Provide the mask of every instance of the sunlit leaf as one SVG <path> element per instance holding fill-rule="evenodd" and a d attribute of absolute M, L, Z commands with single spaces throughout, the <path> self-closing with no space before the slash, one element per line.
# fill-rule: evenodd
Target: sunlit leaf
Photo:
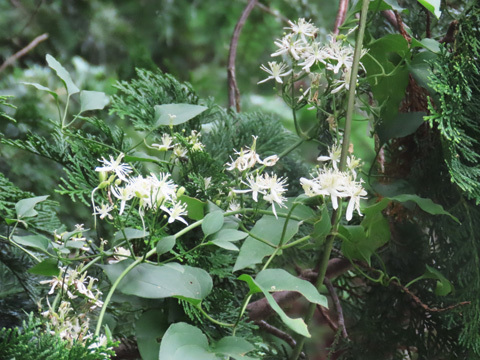
<path fill-rule="evenodd" d="M 76 86 L 72 80 L 70 75 L 64 67 L 52 56 L 48 54 L 46 57 L 46 61 L 47 61 L 49 67 L 53 69 L 57 74 L 64 84 L 68 94 L 72 95 L 79 92 L 80 91 L 78 87 Z"/>
<path fill-rule="evenodd" d="M 81 108 L 80 112 L 88 111 L 93 110 L 101 110 L 108 104 L 109 100 L 106 94 L 102 92 L 94 91 L 90 91 L 84 90 L 80 92 L 80 100 Z"/>
<path fill-rule="evenodd" d="M 19 201 L 15 204 L 15 207 L 18 219 L 24 218 L 27 217 L 33 217 L 37 215 L 39 213 L 33 208 L 37 205 L 35 204 L 45 201 L 48 197 L 48 195 L 44 196 L 40 196 L 31 198 L 23 199 Z"/>
<path fill-rule="evenodd" d="M 208 109 L 207 107 L 198 105 L 188 104 L 166 104 L 162 105 L 154 105 L 155 112 L 156 126 L 160 126 L 164 125 L 169 126 L 178 125 L 188 121 L 203 112 Z"/>

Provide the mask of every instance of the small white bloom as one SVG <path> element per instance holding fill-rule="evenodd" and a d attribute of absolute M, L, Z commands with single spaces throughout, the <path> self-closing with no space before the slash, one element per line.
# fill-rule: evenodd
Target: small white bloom
<path fill-rule="evenodd" d="M 333 145 L 329 150 L 329 155 L 327 156 L 319 156 L 316 160 L 322 162 L 327 161 L 331 161 L 333 166 L 334 170 L 338 170 L 338 165 L 340 162 L 342 148 L 338 145 Z"/>
<path fill-rule="evenodd" d="M 268 62 L 270 69 L 268 69 L 265 65 L 261 65 L 261 69 L 271 75 L 267 77 L 267 78 L 258 82 L 257 84 L 260 84 L 265 82 L 271 79 L 275 79 L 275 81 L 279 83 L 283 83 L 282 79 L 280 78 L 289 75 L 292 71 L 291 69 L 287 71 L 285 70 L 288 68 L 287 64 L 283 63 L 272 62 Z"/>
<path fill-rule="evenodd" d="M 306 37 L 312 38 L 315 37 L 316 33 L 318 32 L 318 28 L 313 25 L 310 21 L 306 21 L 304 18 L 299 18 L 301 19 L 298 19 L 297 23 L 290 21 L 288 22 L 290 26 L 291 27 L 285 27 L 285 29 L 291 30 L 293 34 L 298 35 L 300 35 L 303 41 L 306 42 Z"/>
<path fill-rule="evenodd" d="M 183 147 L 179 144 L 178 144 L 173 147 L 173 156 L 177 158 L 182 158 L 186 156 L 188 152 L 186 148 Z"/>
<path fill-rule="evenodd" d="M 305 60 L 301 63 L 298 65 L 303 66 L 303 70 L 307 71 L 305 72 L 310 72 L 310 68 L 314 65 L 320 62 L 325 64 L 325 59 L 327 56 L 327 54 L 323 47 L 318 42 L 314 42 L 308 49 L 304 55 L 303 56 Z"/>
<path fill-rule="evenodd" d="M 201 137 L 201 134 L 194 130 L 193 129 L 189 138 L 189 144 L 192 145 L 192 151 L 203 151 L 204 147 L 204 145 L 200 142 L 199 138 Z"/>
<path fill-rule="evenodd" d="M 173 143 L 173 140 L 171 136 L 169 134 L 165 133 L 162 136 L 162 142 L 161 144 L 157 144 L 155 143 L 151 145 L 153 147 L 160 151 L 166 151 L 172 148 L 173 148 L 172 141 Z"/>
<path fill-rule="evenodd" d="M 95 168 L 95 171 L 104 172 L 115 172 L 119 179 L 123 181 L 127 181 L 127 175 L 133 171 L 130 165 L 121 163 L 122 159 L 126 155 L 122 153 L 114 160 L 112 156 L 110 156 L 110 162 L 103 157 L 102 156 L 102 160 L 98 160 L 104 164 L 104 166 Z"/>
<path fill-rule="evenodd" d="M 345 187 L 345 195 L 350 197 L 346 212 L 346 220 L 349 221 L 352 219 L 354 208 L 358 213 L 361 217 L 362 215 L 360 209 L 360 199 L 366 199 L 367 192 L 362 188 L 361 181 L 357 182 L 352 180 L 349 180 Z"/>
<path fill-rule="evenodd" d="M 119 214 L 121 216 L 125 208 L 126 202 L 132 199 L 134 195 L 132 191 L 131 187 L 127 186 L 122 188 L 120 188 L 117 186 L 112 186 L 111 189 L 112 194 L 118 199 L 121 200 L 121 204 Z"/>
<path fill-rule="evenodd" d="M 187 210 L 187 204 L 185 203 L 178 202 L 173 204 L 171 205 L 174 205 L 170 209 L 163 205 L 161 207 L 162 210 L 169 214 L 169 218 L 168 222 L 171 223 L 175 221 L 176 220 L 182 221 L 184 224 L 188 225 L 188 224 L 185 219 L 182 218 L 183 215 L 187 215 L 186 208 Z"/>
<path fill-rule="evenodd" d="M 269 167 L 273 166 L 278 162 L 279 158 L 277 155 L 272 155 L 266 158 L 262 161 L 263 165 Z"/>
<path fill-rule="evenodd" d="M 275 52 L 270 55 L 274 57 L 282 55 L 285 55 L 289 53 L 296 60 L 300 59 L 299 53 L 303 52 L 304 50 L 301 44 L 301 40 L 293 40 L 293 34 L 288 34 L 281 39 L 277 39 L 274 43 L 279 49 Z"/>
<path fill-rule="evenodd" d="M 93 214 L 94 216 L 99 215 L 102 220 L 106 217 L 111 220 L 113 219 L 112 215 L 110 213 L 111 210 L 113 210 L 113 206 L 102 203 L 101 207 L 97 206 L 96 205 L 95 210 Z"/>

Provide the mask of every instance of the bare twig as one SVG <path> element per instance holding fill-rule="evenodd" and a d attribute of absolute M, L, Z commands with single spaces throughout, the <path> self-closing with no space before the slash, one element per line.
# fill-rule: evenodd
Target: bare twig
<path fill-rule="evenodd" d="M 335 21 L 333 32 L 334 35 L 338 35 L 340 26 L 342 25 L 345 20 L 346 15 L 348 8 L 349 0 L 340 0 L 339 6 L 337 14 Z"/>
<path fill-rule="evenodd" d="M 0 67 L 0 72 L 1 72 L 7 67 L 25 55 L 34 48 L 41 42 L 46 41 L 44 40 L 48 39 L 48 35 L 49 34 L 45 33 L 43 34 L 38 36 L 31 42 L 25 47 L 10 57 L 6 59 L 2 65 Z"/>
<path fill-rule="evenodd" d="M 398 25 L 395 14 L 394 13 L 392 10 L 384 10 L 386 11 L 382 11 L 382 14 L 392 26 L 398 30 Z"/>
<path fill-rule="evenodd" d="M 411 297 L 414 302 L 426 311 L 429 312 L 443 312 L 452 310 L 456 308 L 456 307 L 463 306 L 471 304 L 471 301 L 465 301 L 443 308 L 436 308 L 438 307 L 431 308 L 427 305 L 422 302 L 419 297 L 414 294 L 407 288 L 396 281 L 392 281 L 391 283 L 399 288 Z"/>
<path fill-rule="evenodd" d="M 278 12 L 280 11 L 273 9 L 261 3 L 257 3 L 256 6 L 263 11 L 272 15 L 284 22 L 288 24 L 290 20 Z"/>
<path fill-rule="evenodd" d="M 450 43 L 454 41 L 456 32 L 457 32 L 458 26 L 458 20 L 455 20 L 450 23 L 450 24 L 446 34 L 439 42 L 442 43 Z"/>
<path fill-rule="evenodd" d="M 395 16 L 397 23 L 397 28 L 401 35 L 409 42 L 411 41 L 411 38 L 405 30 L 403 22 L 400 15 L 398 11 L 394 11 Z"/>
<path fill-rule="evenodd" d="M 235 64 L 236 54 L 240 33 L 249 15 L 255 6 L 258 0 L 250 0 L 241 15 L 235 27 L 230 44 L 227 72 L 228 86 L 229 107 L 235 107 L 238 113 L 240 110 L 240 95 L 238 87 L 236 82 L 235 69 Z"/>
<path fill-rule="evenodd" d="M 342 306 L 341 305 L 339 299 L 333 286 L 330 280 L 326 277 L 324 280 L 324 283 L 330 295 L 335 306 L 338 318 L 338 325 L 341 329 L 343 338 L 347 339 L 348 335 L 346 329 L 345 323 Z"/>
<path fill-rule="evenodd" d="M 339 331 L 338 330 L 338 326 L 331 318 L 328 312 L 325 308 L 320 305 L 317 305 L 317 308 L 328 324 L 331 329 L 335 332 Z"/>
<path fill-rule="evenodd" d="M 265 321 L 263 320 L 259 320 L 261 321 L 256 321 L 255 324 L 257 325 L 262 329 L 271 334 L 283 340 L 289 345 L 293 348 L 295 347 L 296 343 L 295 339 L 287 333 L 269 324 Z M 305 354 L 302 353 L 301 357 L 305 359 Z"/>

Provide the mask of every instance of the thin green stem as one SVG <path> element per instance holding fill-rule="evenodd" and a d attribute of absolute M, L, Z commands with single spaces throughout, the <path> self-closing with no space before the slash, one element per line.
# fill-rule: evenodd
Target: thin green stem
<path fill-rule="evenodd" d="M 348 152 L 350 141 L 351 129 L 353 117 L 357 79 L 366 22 L 368 12 L 369 0 L 362 0 L 362 6 L 360 18 L 360 22 L 356 41 L 351 75 L 349 87 L 348 99 L 346 117 L 339 168 L 340 171 L 345 171 Z M 323 253 L 319 259 L 318 274 L 317 280 L 315 285 L 318 291 L 323 284 L 335 237 L 334 235 L 328 235 L 325 245 Z M 290 360 L 297 360 L 301 354 L 306 338 L 302 337 L 298 341 L 290 356 Z M 332 233 L 336 233 L 338 229 L 342 204 L 340 200 L 338 211 L 334 210 L 332 217 L 332 222 L 333 226 Z M 316 308 L 316 304 L 311 303 L 304 319 L 308 327 L 314 314 Z"/>
<path fill-rule="evenodd" d="M 311 235 L 308 235 L 294 241 L 288 243 L 282 246 L 282 249 L 287 249 L 291 247 L 295 246 L 308 240 L 311 239 Z"/>
<path fill-rule="evenodd" d="M 66 126 L 65 125 L 66 116 L 68 112 L 69 103 L 70 99 L 70 94 L 68 94 L 67 97 L 66 103 L 62 119 L 61 120 L 61 127 L 62 131 Z"/>
<path fill-rule="evenodd" d="M 236 325 L 222 322 L 217 320 L 213 318 L 204 311 L 204 310 L 199 303 L 199 305 L 195 307 L 201 312 L 203 316 L 213 323 L 223 327 L 233 327 Z"/>

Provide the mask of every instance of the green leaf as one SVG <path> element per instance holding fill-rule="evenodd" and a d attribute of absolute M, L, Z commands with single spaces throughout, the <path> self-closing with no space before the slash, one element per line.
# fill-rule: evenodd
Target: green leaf
<path fill-rule="evenodd" d="M 340 226 L 339 233 L 345 238 L 342 242 L 341 248 L 342 252 L 347 258 L 352 259 L 364 261 L 370 264 L 370 260 L 371 256 L 376 249 L 370 245 L 366 236 L 364 228 L 360 225 L 354 225 L 350 226 Z"/>
<path fill-rule="evenodd" d="M 63 82 L 68 94 L 72 95 L 79 92 L 80 91 L 78 87 L 74 84 L 69 73 L 67 71 L 55 58 L 48 54 L 47 53 L 46 59 L 48 66 L 54 70 L 62 81 Z"/>
<path fill-rule="evenodd" d="M 46 252 L 50 243 L 49 239 L 41 235 L 28 235 L 26 236 L 13 236 L 12 239 L 17 243 L 23 246 L 34 248 L 44 252 Z"/>
<path fill-rule="evenodd" d="M 214 234 L 209 242 L 211 244 L 213 244 L 225 249 L 235 251 L 239 251 L 238 247 L 231 243 L 245 238 L 249 235 L 247 233 L 233 229 L 227 228 L 228 229 L 223 228 L 223 229 Z"/>
<path fill-rule="evenodd" d="M 404 137 L 408 135 L 413 134 L 424 122 L 424 116 L 426 116 L 426 112 L 408 112 L 406 113 L 398 113 L 395 117 L 387 122 L 382 126 L 378 126 L 377 132 L 381 142 L 386 143 L 389 139 Z"/>
<path fill-rule="evenodd" d="M 213 346 L 213 351 L 217 354 L 233 357 L 236 360 L 241 360 L 239 359 L 248 360 L 252 360 L 254 359 L 245 355 L 245 354 L 255 349 L 255 347 L 243 338 L 232 336 L 227 336 L 218 341 L 214 347 Z"/>
<path fill-rule="evenodd" d="M 127 240 L 143 238 L 150 235 L 149 234 L 149 233 L 142 230 L 137 229 L 133 228 L 125 228 L 123 231 L 119 231 L 114 234 L 114 243 L 115 243 L 121 240 Z"/>
<path fill-rule="evenodd" d="M 220 230 L 222 228 L 224 221 L 224 216 L 222 211 L 217 210 L 207 214 L 203 220 L 201 227 L 202 227 L 202 230 L 206 236 L 213 234 Z"/>
<path fill-rule="evenodd" d="M 188 104 L 165 104 L 163 105 L 154 105 L 155 112 L 156 126 L 167 125 L 165 126 L 178 125 L 184 123 L 198 115 L 208 109 L 207 107 L 198 105 Z"/>
<path fill-rule="evenodd" d="M 429 38 L 425 38 L 420 41 L 419 41 L 414 38 L 412 38 L 412 42 L 411 43 L 412 47 L 419 47 L 424 48 L 434 53 L 440 53 L 440 43 L 437 41 L 433 39 Z"/>
<path fill-rule="evenodd" d="M 328 302 L 327 298 L 319 293 L 315 286 L 308 281 L 296 277 L 282 269 L 267 269 L 262 271 L 256 276 L 255 281 L 264 289 L 268 290 L 269 292 L 288 291 L 295 291 L 300 293 L 310 302 L 318 304 L 324 307 L 328 308 Z"/>
<path fill-rule="evenodd" d="M 163 337 L 160 347 L 158 360 L 185 360 L 189 359 L 194 360 L 219 360 L 216 356 L 208 351 L 209 347 L 207 337 L 203 334 L 201 330 L 194 326 L 184 323 L 175 323 L 170 326 Z"/>
<path fill-rule="evenodd" d="M 430 214 L 435 215 L 446 215 L 450 217 L 455 221 L 460 224 L 460 220 L 448 212 L 440 205 L 435 203 L 430 199 L 426 198 L 422 198 L 416 195 L 412 194 L 404 194 L 402 195 L 398 195 L 389 199 L 401 202 L 406 202 L 410 201 L 414 202 L 424 211 Z"/>
<path fill-rule="evenodd" d="M 418 2 L 422 5 L 429 11 L 437 17 L 437 20 L 441 15 L 440 7 L 441 3 L 441 0 L 418 0 Z"/>
<path fill-rule="evenodd" d="M 176 240 L 175 236 L 165 236 L 167 237 L 162 237 L 157 243 L 156 247 L 157 255 L 159 256 L 172 250 L 175 245 L 176 241 Z"/>
<path fill-rule="evenodd" d="M 287 316 L 281 307 L 277 303 L 270 293 L 254 280 L 251 276 L 247 274 L 242 274 L 238 279 L 246 282 L 250 289 L 250 294 L 254 294 L 260 292 L 262 292 L 267 300 L 272 309 L 276 312 L 284 323 L 286 325 L 292 330 L 301 335 L 307 337 L 311 337 L 306 324 L 305 323 L 302 318 L 293 319 Z"/>
<path fill-rule="evenodd" d="M 104 92 L 82 90 L 80 94 L 81 113 L 86 111 L 95 110 L 102 110 L 108 104 L 109 100 L 108 96 Z"/>
<path fill-rule="evenodd" d="M 314 222 L 314 231 L 313 229 L 312 237 L 314 237 L 316 241 L 321 240 L 322 240 L 329 234 L 332 227 L 330 216 L 330 215 L 327 208 L 323 206 L 320 219 Z"/>
<path fill-rule="evenodd" d="M 135 335 L 139 351 L 142 359 L 145 360 L 158 360 L 158 356 L 160 347 L 159 339 L 164 335 L 168 327 L 168 317 L 161 309 L 151 309 L 146 311 L 145 311 L 135 323 Z"/>
<path fill-rule="evenodd" d="M 24 218 L 27 217 L 33 217 L 37 215 L 39 213 L 33 208 L 35 207 L 37 203 L 45 201 L 48 197 L 48 195 L 44 196 L 42 196 L 24 199 L 21 200 L 17 202 L 15 206 L 18 219 Z"/>
<path fill-rule="evenodd" d="M 439 296 L 444 296 L 448 294 L 453 291 L 453 286 L 450 281 L 441 274 L 438 270 L 427 265 L 426 266 L 426 270 L 424 274 L 423 274 L 421 278 L 438 280 L 436 285 L 435 294 Z"/>
<path fill-rule="evenodd" d="M 25 82 L 21 82 L 22 84 L 27 85 L 34 86 L 37 90 L 44 91 L 45 91 L 52 95 L 55 99 L 56 100 L 58 100 L 58 94 L 54 91 L 50 89 L 49 88 L 36 83 Z"/>
<path fill-rule="evenodd" d="M 197 305 L 208 295 L 212 288 L 212 279 L 205 270 L 188 266 L 184 266 L 177 263 L 170 263 L 160 266 L 145 263 L 141 263 L 128 272 L 119 284 L 118 289 L 121 292 L 128 295 L 133 295 L 144 298 L 156 299 L 160 298 L 175 297 L 183 299 L 195 305 Z M 128 259 L 117 263 L 102 266 L 112 284 L 134 260 Z"/>
<path fill-rule="evenodd" d="M 187 204 L 187 215 L 190 219 L 195 220 L 200 220 L 204 218 L 204 211 L 206 204 L 206 203 L 194 198 L 184 195 L 183 195 L 177 199 L 182 202 Z"/>
<path fill-rule="evenodd" d="M 48 258 L 37 264 L 28 270 L 28 272 L 34 274 L 38 275 L 51 276 L 57 276 L 61 273 L 58 267 L 58 263 L 57 259 L 52 258 Z"/>

